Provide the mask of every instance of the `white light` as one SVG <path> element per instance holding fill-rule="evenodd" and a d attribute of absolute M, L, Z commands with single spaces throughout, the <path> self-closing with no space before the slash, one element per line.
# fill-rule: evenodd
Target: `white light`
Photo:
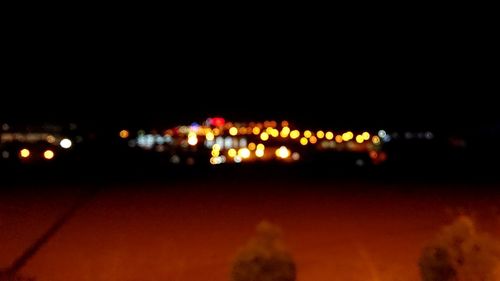
<path fill-rule="evenodd" d="M 296 161 L 300 160 L 300 154 L 298 152 L 294 152 L 292 155 L 292 159 Z"/>
<path fill-rule="evenodd" d="M 277 151 L 276 149 L 276 155 L 281 158 L 284 159 L 289 157 L 290 156 L 290 152 L 285 146 L 281 146 Z"/>
<path fill-rule="evenodd" d="M 379 130 L 378 132 L 378 136 L 383 139 L 384 138 L 385 138 L 387 134 L 385 130 Z"/>
<path fill-rule="evenodd" d="M 242 148 L 238 150 L 238 155 L 245 159 L 250 157 L 250 150 L 247 148 Z"/>
<path fill-rule="evenodd" d="M 258 149 L 255 151 L 255 155 L 260 158 L 264 156 L 264 150 L 262 149 Z"/>
<path fill-rule="evenodd" d="M 191 135 L 188 139 L 188 144 L 192 146 L 195 146 L 198 142 L 198 137 L 197 139 L 196 135 L 192 136 Z"/>
<path fill-rule="evenodd" d="M 62 139 L 60 142 L 60 146 L 65 149 L 69 149 L 72 145 L 72 144 L 71 140 L 70 140 L 66 138 Z"/>
<path fill-rule="evenodd" d="M 242 161 L 242 157 L 241 157 L 237 155 L 237 156 L 234 157 L 234 162 L 236 163 L 240 163 Z"/>

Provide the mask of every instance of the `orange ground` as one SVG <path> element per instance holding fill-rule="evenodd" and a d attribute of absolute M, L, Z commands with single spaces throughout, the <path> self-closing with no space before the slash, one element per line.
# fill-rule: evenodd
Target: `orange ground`
<path fill-rule="evenodd" d="M 337 183 L 258 181 L 221 184 L 191 181 L 187 183 L 164 184 L 151 186 L 134 185 L 107 187 L 77 213 L 75 217 L 21 270 L 23 276 L 34 276 L 39 281 L 145 281 L 152 280 L 187 281 L 228 280 L 231 259 L 239 248 L 252 236 L 254 228 L 260 220 L 266 219 L 280 226 L 285 234 L 285 240 L 297 263 L 299 281 L 329 281 L 333 280 L 358 281 L 415 281 L 419 280 L 417 262 L 422 245 L 443 225 L 449 223 L 458 213 L 467 213 L 477 218 L 481 228 L 500 236 L 500 193 L 475 191 L 451 193 L 437 187 L 399 184 L 391 185 L 341 182 Z M 8 266 L 16 256 L 53 222 L 73 202 L 78 187 L 61 189 L 20 189 L 0 195 L 0 267 Z"/>

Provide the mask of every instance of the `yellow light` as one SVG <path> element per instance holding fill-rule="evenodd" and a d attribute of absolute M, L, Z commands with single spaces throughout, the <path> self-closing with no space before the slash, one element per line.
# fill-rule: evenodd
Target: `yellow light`
<path fill-rule="evenodd" d="M 251 150 L 255 150 L 256 148 L 256 144 L 252 142 L 248 144 L 248 148 Z"/>
<path fill-rule="evenodd" d="M 129 137 L 129 132 L 126 130 L 122 130 L 119 132 L 119 136 L 124 139 Z"/>
<path fill-rule="evenodd" d="M 208 132 L 206 135 L 206 140 L 210 141 L 214 140 L 214 134 L 212 132 Z"/>
<path fill-rule="evenodd" d="M 46 150 L 43 154 L 44 158 L 48 160 L 50 160 L 54 158 L 54 152 L 51 150 Z"/>
<path fill-rule="evenodd" d="M 228 150 L 228 156 L 233 157 L 235 157 L 237 155 L 237 151 L 233 148 L 232 148 Z"/>
<path fill-rule="evenodd" d="M 284 138 L 288 137 L 288 136 L 290 132 L 290 128 L 288 127 L 283 127 L 280 133 L 280 136 Z"/>
<path fill-rule="evenodd" d="M 262 132 L 260 136 L 261 140 L 266 141 L 269 139 L 269 134 L 265 132 Z"/>
<path fill-rule="evenodd" d="M 344 141 L 348 141 L 352 139 L 353 137 L 353 133 L 351 131 L 347 131 L 349 132 L 344 132 L 346 133 L 342 134 L 342 140 Z"/>
<path fill-rule="evenodd" d="M 373 136 L 372 138 L 372 142 L 375 144 L 379 144 L 380 142 L 380 138 L 377 136 Z"/>
<path fill-rule="evenodd" d="M 266 129 L 266 133 L 270 135 L 271 135 L 274 130 L 272 127 L 267 127 Z"/>
<path fill-rule="evenodd" d="M 363 132 L 362 135 L 363 139 L 365 140 L 369 140 L 370 136 L 371 135 L 367 132 Z"/>
<path fill-rule="evenodd" d="M 220 154 L 220 150 L 217 150 L 213 149 L 211 153 L 212 156 L 214 157 L 218 157 Z"/>
<path fill-rule="evenodd" d="M 290 152 L 285 146 L 281 146 L 280 148 L 276 150 L 276 155 L 281 158 L 284 159 L 289 157 L 290 156 Z"/>
<path fill-rule="evenodd" d="M 364 139 L 362 135 L 357 135 L 356 138 L 356 142 L 359 143 L 363 143 Z"/>
<path fill-rule="evenodd" d="M 324 132 L 320 130 L 320 131 L 317 132 L 316 135 L 318 139 L 322 139 L 325 135 L 325 133 Z"/>
<path fill-rule="evenodd" d="M 258 149 L 255 151 L 255 155 L 260 158 L 264 156 L 264 149 Z"/>
<path fill-rule="evenodd" d="M 309 138 L 312 136 L 312 132 L 310 130 L 306 130 L 305 132 L 304 130 L 304 137 Z"/>
<path fill-rule="evenodd" d="M 25 148 L 20 151 L 20 156 L 23 158 L 28 158 L 30 155 L 30 151 L 27 149 Z"/>
<path fill-rule="evenodd" d="M 242 148 L 238 150 L 238 155 L 245 159 L 250 157 L 250 150 L 246 148 Z"/>
<path fill-rule="evenodd" d="M 198 138 L 196 136 L 192 136 L 188 138 L 188 144 L 192 146 L 195 146 L 198 142 Z"/>
<path fill-rule="evenodd" d="M 290 137 L 293 139 L 295 139 L 299 137 L 300 136 L 300 132 L 298 130 L 294 130 L 290 133 Z"/>
<path fill-rule="evenodd" d="M 238 134 L 238 129 L 235 127 L 231 127 L 229 130 L 230 135 L 235 136 Z"/>
<path fill-rule="evenodd" d="M 342 143 L 343 139 L 341 135 L 336 135 L 335 137 L 335 141 L 338 143 Z"/>
<path fill-rule="evenodd" d="M 219 144 L 214 144 L 212 147 L 213 150 L 220 150 L 221 148 Z"/>
<path fill-rule="evenodd" d="M 265 148 L 264 144 L 258 144 L 256 148 L 258 150 L 264 150 Z"/>
<path fill-rule="evenodd" d="M 273 129 L 271 133 L 272 136 L 275 137 L 275 138 L 279 136 L 279 131 L 277 129 Z"/>
<path fill-rule="evenodd" d="M 303 136 L 300 140 L 301 145 L 305 145 L 304 146 L 308 144 L 308 139 L 304 137 Z"/>
<path fill-rule="evenodd" d="M 333 139 L 334 135 L 332 132 L 328 131 L 325 135 L 325 136 L 327 140 L 331 140 Z"/>
<path fill-rule="evenodd" d="M 255 135 L 259 135 L 260 133 L 260 128 L 258 127 L 254 127 L 252 130 L 253 134 Z"/>
<path fill-rule="evenodd" d="M 309 139 L 309 141 L 311 144 L 315 144 L 317 142 L 317 138 L 315 136 L 311 136 Z"/>

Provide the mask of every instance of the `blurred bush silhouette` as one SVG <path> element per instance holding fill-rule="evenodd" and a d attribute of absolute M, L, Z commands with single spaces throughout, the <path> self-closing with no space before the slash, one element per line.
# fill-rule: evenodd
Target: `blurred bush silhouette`
<path fill-rule="evenodd" d="M 487 235 L 476 231 L 474 223 L 469 217 L 461 216 L 452 224 L 443 228 L 437 235 L 424 249 L 421 257 L 419 263 L 422 279 L 425 281 L 500 281 L 500 242 L 491 238 Z"/>
<path fill-rule="evenodd" d="M 266 221 L 262 221 L 257 227 L 255 237 L 251 239 L 247 245 L 240 250 L 232 266 L 231 281 L 296 281 L 296 266 L 291 256 L 286 250 L 281 237 L 281 232 L 279 228 Z"/>

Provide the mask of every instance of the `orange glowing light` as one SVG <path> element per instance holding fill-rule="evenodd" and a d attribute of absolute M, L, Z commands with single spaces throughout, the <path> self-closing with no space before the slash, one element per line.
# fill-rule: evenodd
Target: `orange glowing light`
<path fill-rule="evenodd" d="M 317 138 L 315 136 L 311 136 L 309 139 L 309 141 L 312 145 L 313 144 L 317 143 Z"/>
<path fill-rule="evenodd" d="M 252 130 L 253 134 L 255 135 L 259 135 L 260 133 L 260 128 L 258 127 L 254 127 Z"/>
<path fill-rule="evenodd" d="M 124 129 L 125 130 L 122 130 L 119 132 L 119 136 L 124 139 L 129 137 L 129 133 L 128 131 Z"/>
<path fill-rule="evenodd" d="M 342 143 L 343 141 L 343 139 L 341 135 L 336 135 L 335 137 L 335 141 L 338 143 Z"/>

